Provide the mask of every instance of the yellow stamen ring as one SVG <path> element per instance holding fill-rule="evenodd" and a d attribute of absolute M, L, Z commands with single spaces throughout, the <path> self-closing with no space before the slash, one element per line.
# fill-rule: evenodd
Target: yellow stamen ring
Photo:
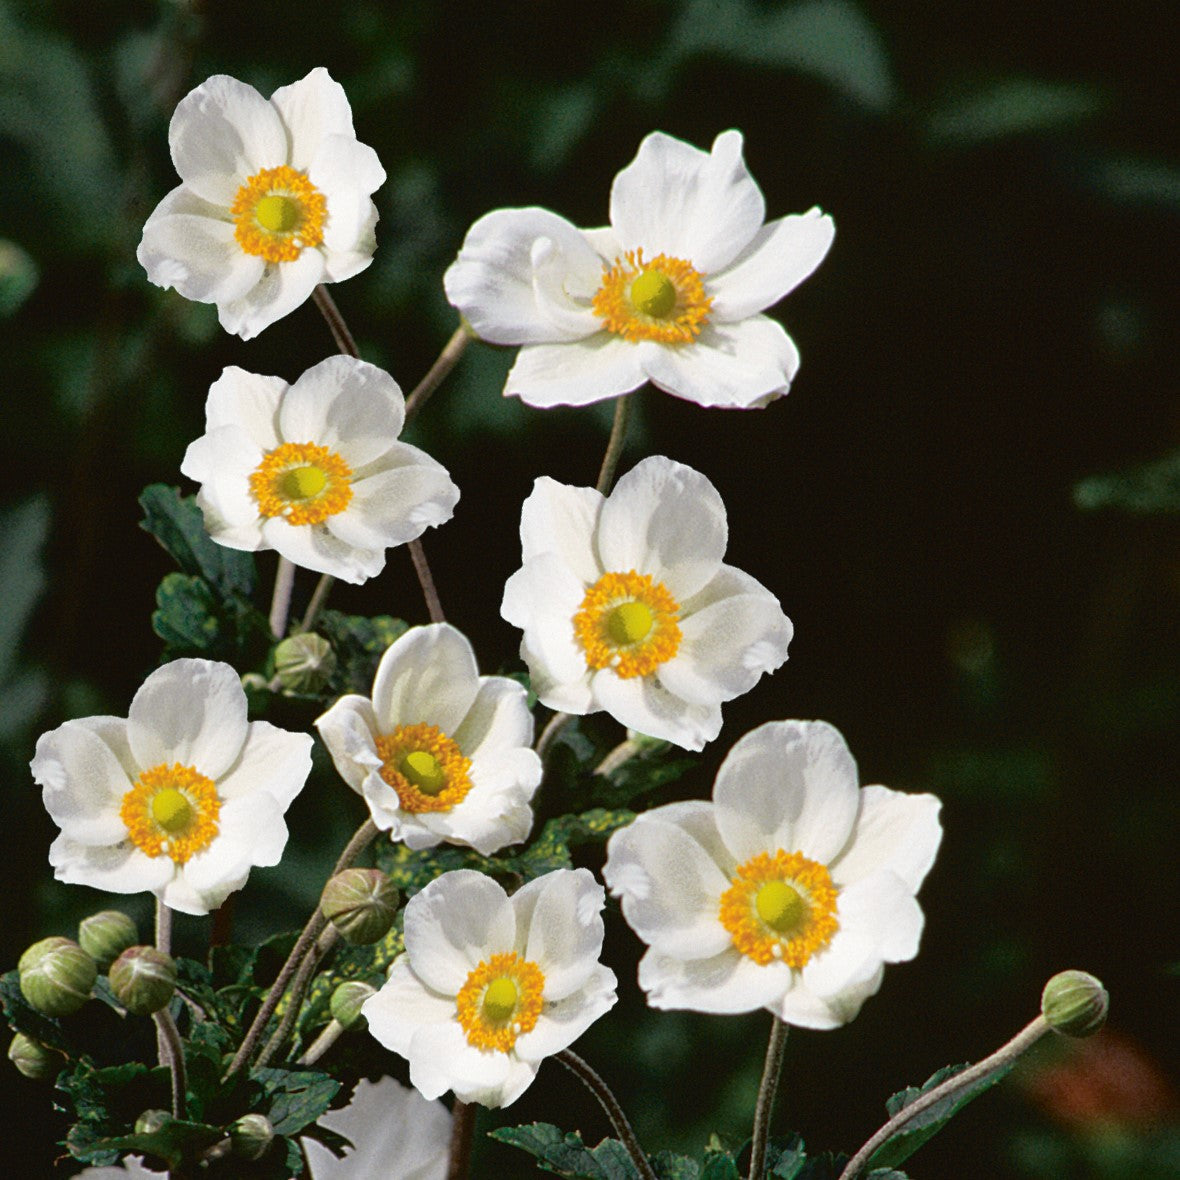
<path fill-rule="evenodd" d="M 463 800 L 473 787 L 469 775 L 471 763 L 453 740 L 435 726 L 422 723 L 396 727 L 392 733 L 377 737 L 376 749 L 383 762 L 379 774 L 396 792 L 403 810 L 415 813 L 449 811 Z"/>
<path fill-rule="evenodd" d="M 235 224 L 235 238 L 244 252 L 261 257 L 271 263 L 295 261 L 304 248 L 320 246 L 323 241 L 323 227 L 326 216 L 325 196 L 307 179 L 306 174 L 284 165 L 276 168 L 264 169 L 248 179 L 238 190 L 230 208 Z"/>
<path fill-rule="evenodd" d="M 677 622 L 679 605 L 663 584 L 654 582 L 651 576 L 631 570 L 624 573 L 608 572 L 588 589 L 581 605 L 572 620 L 577 641 L 584 651 L 587 666 L 596 669 L 611 667 L 622 678 L 646 676 L 677 654 L 682 636 Z"/>
<path fill-rule="evenodd" d="M 705 294 L 702 275 L 687 261 L 661 254 L 647 263 L 641 251 L 629 251 L 611 267 L 604 267 L 602 285 L 593 298 L 592 308 L 607 330 L 631 341 L 652 340 L 668 344 L 692 343 L 707 322 L 713 299 Z"/>
<path fill-rule="evenodd" d="M 250 493 L 259 506 L 260 514 L 267 517 L 282 516 L 292 525 L 316 524 L 344 510 L 351 501 L 353 494 L 350 482 L 351 470 L 343 458 L 326 447 L 310 443 L 285 443 L 268 453 L 249 479 Z"/>
<path fill-rule="evenodd" d="M 522 958 L 513 951 L 490 956 L 471 972 L 456 997 L 456 1012 L 469 1044 L 482 1050 L 511 1051 L 518 1036 L 533 1031 L 543 1006 L 544 974 L 536 964 Z"/>
<path fill-rule="evenodd" d="M 166 854 L 178 865 L 184 864 L 195 854 L 207 848 L 219 833 L 218 823 L 220 803 L 213 781 L 192 767 L 174 763 L 158 765 L 141 773 L 133 786 L 123 797 L 119 814 L 131 841 L 150 858 Z"/>
<path fill-rule="evenodd" d="M 838 929 L 836 914 L 837 891 L 826 867 L 797 853 L 778 852 L 758 854 L 737 868 L 730 888 L 721 896 L 719 917 L 738 951 L 763 966 L 777 960 L 797 969 L 805 965 L 813 955 L 827 946 Z"/>

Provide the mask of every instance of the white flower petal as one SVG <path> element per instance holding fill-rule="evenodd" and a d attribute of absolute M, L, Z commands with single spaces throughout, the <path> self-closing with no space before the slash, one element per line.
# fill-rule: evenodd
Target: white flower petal
<path fill-rule="evenodd" d="M 216 781 L 239 759 L 247 737 L 247 701 L 238 676 L 230 665 L 197 659 L 180 659 L 159 668 L 148 677 L 131 702 L 128 721 L 128 741 L 138 763 L 145 769 L 172 762 L 191 767 Z"/>
<path fill-rule="evenodd" d="M 381 768 L 382 760 L 376 749 L 375 740 L 380 731 L 372 705 L 368 699 L 355 694 L 349 694 L 339 699 L 322 715 L 316 720 L 315 725 L 341 776 L 354 791 L 361 793 L 366 776 L 373 770 Z"/>
<path fill-rule="evenodd" d="M 43 789 L 43 802 L 51 817 L 71 843 L 89 846 L 115 844 L 127 838 L 127 830 L 118 813 L 123 797 L 133 787 L 134 779 L 107 742 L 88 726 L 69 721 L 39 738 L 31 767 L 34 779 Z"/>
<path fill-rule="evenodd" d="M 715 705 L 699 705 L 684 701 L 674 695 L 654 677 L 621 678 L 610 668 L 595 673 L 591 680 L 591 690 L 597 704 L 622 724 L 645 735 L 666 740 L 685 749 L 700 750 L 720 732 L 722 721 L 720 706 Z"/>
<path fill-rule="evenodd" d="M 408 629 L 382 656 L 373 684 L 373 707 L 378 723 L 386 734 L 398 726 L 424 723 L 435 725 L 452 738 L 469 711 L 479 690 L 479 675 L 474 653 L 468 640 L 453 626 L 444 623 Z"/>
<path fill-rule="evenodd" d="M 169 139 L 173 163 L 182 180 L 203 199 L 228 207 L 242 183 L 263 168 L 280 166 L 287 160 L 287 136 L 277 110 L 251 86 L 225 75 L 216 75 L 206 80 L 179 102 L 170 124 Z"/>
<path fill-rule="evenodd" d="M 602 572 L 594 551 L 594 537 L 600 512 L 605 499 L 596 489 L 564 485 L 548 477 L 539 477 L 535 482 L 533 490 L 522 506 L 521 528 L 522 558 L 525 563 L 544 553 L 556 553 L 581 582 L 589 585 L 596 581 Z"/>
<path fill-rule="evenodd" d="M 289 148 L 286 161 L 293 169 L 306 171 L 325 136 L 341 135 L 355 139 L 351 109 L 343 89 L 323 67 L 316 67 L 300 80 L 276 90 L 270 100 L 281 119 L 289 138 Z"/>
<path fill-rule="evenodd" d="M 892 872 L 885 870 L 865 877 L 841 889 L 838 901 L 838 916 L 840 931 L 832 946 L 846 936 L 870 943 L 878 957 L 887 962 L 896 963 L 913 959 L 917 953 L 924 924 L 924 917 L 908 884 Z M 821 994 L 837 989 L 813 982 L 809 985 Z"/>
<path fill-rule="evenodd" d="M 496 754 L 507 754 L 532 745 L 534 730 L 533 716 L 527 705 L 527 691 L 522 684 L 506 677 L 481 677 L 476 694 L 464 719 L 451 735 L 467 756 L 488 758 Z"/>
<path fill-rule="evenodd" d="M 835 231 L 832 219 L 815 208 L 803 214 L 790 215 L 762 226 L 742 254 L 722 271 L 709 276 L 708 288 L 712 297 L 711 318 L 722 321 L 734 321 L 755 315 L 776 303 L 812 273 L 827 254 L 833 240 Z"/>
<path fill-rule="evenodd" d="M 791 969 L 778 962 L 760 966 L 731 948 L 710 958 L 686 960 L 665 955 L 651 948 L 639 963 L 638 984 L 646 992 L 649 1005 L 658 1009 L 685 1009 L 718 1014 L 736 1014 L 770 1006 L 791 986 Z"/>
<path fill-rule="evenodd" d="M 718 572 L 727 542 L 727 522 L 724 504 L 711 482 L 696 470 L 661 456 L 652 456 L 643 460 L 621 477 L 602 507 L 596 535 L 598 554 L 604 569 L 619 572 L 633 570 L 651 575 L 655 581 L 662 582 L 679 602 L 704 587 Z"/>
<path fill-rule="evenodd" d="M 238 300 L 218 302 L 219 320 L 224 330 L 238 335 L 244 340 L 252 339 L 268 326 L 286 315 L 305 302 L 324 275 L 324 256 L 319 250 L 307 248 L 293 261 L 268 264 L 256 285 Z"/>
<path fill-rule="evenodd" d="M 56 878 L 66 883 L 87 885 L 103 891 L 124 894 L 161 890 L 175 874 L 175 867 L 168 857 L 150 858 L 129 842 L 104 846 L 86 846 L 61 835 L 52 842 L 49 852 L 49 862 L 54 869 Z"/>
<path fill-rule="evenodd" d="M 202 484 L 197 501 L 204 514 L 206 530 L 215 541 L 232 547 L 256 549 L 262 546 L 261 521 L 258 502 L 251 493 L 249 478 L 264 460 L 264 454 L 242 429 L 234 426 L 224 426 L 213 430 L 190 443 L 181 465 L 181 473 Z"/>
<path fill-rule="evenodd" d="M 742 136 L 733 130 L 718 135 L 709 154 L 658 131 L 645 137 L 633 162 L 616 175 L 610 195 L 610 222 L 624 249 L 643 249 L 649 259 L 661 252 L 690 262 L 698 271 L 706 274 L 725 267 L 742 252 L 765 220 L 765 203 L 760 190 L 748 174 L 742 156 Z"/>
<path fill-rule="evenodd" d="M 525 937 L 521 952 L 523 957 L 539 965 L 545 976 L 544 993 L 547 1005 L 561 1000 L 584 987 L 596 965 L 601 953 L 604 931 L 601 913 L 604 903 L 604 891 L 585 868 L 546 874 L 518 890 L 510 899 L 516 912 L 518 943 Z"/>
<path fill-rule="evenodd" d="M 702 406 L 741 409 L 762 408 L 787 392 L 799 365 L 798 350 L 779 323 L 760 315 L 732 323 L 709 322 L 694 343 L 678 346 L 654 346 L 643 354 L 643 370 L 652 383 L 666 392 Z"/>
<path fill-rule="evenodd" d="M 311 757 L 313 739 L 307 734 L 289 732 L 264 721 L 249 723 L 247 739 L 239 759 L 218 782 L 218 791 L 223 799 L 229 800 L 251 792 L 263 792 L 273 797 L 284 812 L 304 786 L 312 766 Z"/>
<path fill-rule="evenodd" d="M 262 525 L 262 536 L 267 545 L 300 567 L 331 575 L 354 584 L 360 584 L 380 573 L 385 564 L 385 552 L 379 549 L 369 550 L 354 547 L 331 533 L 325 525 L 291 525 L 282 517 L 266 518 Z"/>
<path fill-rule="evenodd" d="M 734 746 L 718 771 L 714 789 L 717 826 L 726 845 L 740 862 L 761 852 L 796 851 L 825 866 L 845 844 L 856 818 L 859 795 L 856 766 L 840 733 L 825 722 L 784 721 L 767 723 L 746 734 Z"/>
<path fill-rule="evenodd" d="M 526 1062 L 538 1063 L 545 1057 L 561 1051 L 578 1039 L 592 1024 L 613 1007 L 617 1000 L 617 981 L 613 972 L 596 962 L 591 965 L 590 975 L 579 989 L 553 1002 L 547 1001 L 534 1029 L 518 1038 L 513 1050 L 515 1056 Z"/>
<path fill-rule="evenodd" d="M 282 440 L 278 425 L 280 403 L 289 385 L 282 378 L 252 373 L 235 366 L 226 366 L 219 377 L 210 387 L 206 403 L 206 431 L 211 432 L 220 428 L 233 427 L 242 431 L 263 452 L 275 449 Z"/>
<path fill-rule="evenodd" d="M 534 1081 L 537 1067 L 517 1060 L 511 1053 L 483 1051 L 468 1045 L 458 1023 L 420 1026 L 415 1032 L 409 1052 L 411 1082 L 425 1096 L 435 1096 L 450 1088 L 460 1101 L 477 1103 L 492 1108 L 506 1106 L 516 1099 Z"/>
<path fill-rule="evenodd" d="M 644 384 L 647 378 L 643 368 L 641 348 L 622 338 L 603 331 L 569 344 L 529 344 L 521 349 L 505 383 L 505 396 L 518 396 L 528 405 L 539 408 L 558 406 L 583 406 L 629 393 Z"/>
<path fill-rule="evenodd" d="M 852 839 L 831 865 L 833 879 L 837 885 L 846 885 L 885 869 L 901 878 L 914 893 L 918 890 L 935 859 L 943 833 L 939 819 L 941 803 L 934 795 L 924 794 L 912 795 L 879 786 L 867 786 L 860 791 L 860 809 Z"/>
<path fill-rule="evenodd" d="M 602 261 L 580 232 L 563 218 L 540 208 L 500 209 L 477 220 L 470 229 L 457 258 L 443 277 L 448 300 L 466 317 L 482 340 L 499 344 L 535 344 L 576 339 L 596 330 L 599 322 L 579 303 L 593 294 L 601 279 Z M 541 258 L 546 274 L 540 284 L 541 301 L 534 285 L 534 246 L 539 240 L 547 243 Z M 557 278 L 567 275 L 566 303 L 560 302 Z M 577 327 L 584 319 L 585 329 Z"/>
<path fill-rule="evenodd" d="M 410 968 L 408 955 L 403 953 L 392 963 L 383 986 L 362 1005 L 362 1012 L 374 1037 L 387 1048 L 406 1058 L 409 1054 L 410 1044 L 417 1027 L 455 1020 L 455 996 L 444 996 L 428 991 Z M 448 1088 L 444 1085 L 431 1097 L 436 1097 Z"/>

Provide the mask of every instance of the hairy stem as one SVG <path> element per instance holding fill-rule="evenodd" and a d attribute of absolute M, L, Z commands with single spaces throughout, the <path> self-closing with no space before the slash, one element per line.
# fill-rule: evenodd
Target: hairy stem
<path fill-rule="evenodd" d="M 408 543 L 409 552 L 422 590 L 431 622 L 436 623 L 445 622 L 445 616 L 420 539 L 415 539 Z"/>
<path fill-rule="evenodd" d="M 332 1046 L 346 1030 L 344 1025 L 333 1017 L 305 1052 L 298 1058 L 297 1065 L 308 1066 L 315 1064 Z"/>
<path fill-rule="evenodd" d="M 407 424 L 419 412 L 426 401 L 439 386 L 455 366 L 468 345 L 476 337 L 464 320 L 449 339 L 438 357 L 427 373 L 406 398 L 405 409 L 405 420 Z"/>
<path fill-rule="evenodd" d="M 557 712 L 549 720 L 543 729 L 537 741 L 535 748 L 539 757 L 544 758 L 549 748 L 565 726 L 572 720 L 572 715 L 564 712 Z"/>
<path fill-rule="evenodd" d="M 839 1180 L 855 1180 L 877 1149 L 914 1118 L 955 1093 L 973 1084 L 988 1074 L 1013 1062 L 1050 1030 L 1050 1026 L 1043 1016 L 1039 1015 L 1014 1037 L 990 1056 L 955 1075 L 916 1099 L 896 1114 L 873 1135 L 854 1155 L 841 1173 Z"/>
<path fill-rule="evenodd" d="M 773 1022 L 765 1056 L 763 1072 L 756 1103 L 752 1135 L 752 1147 L 749 1180 L 762 1180 L 765 1169 L 767 1139 L 781 1072 L 787 1036 L 788 1026 L 776 1015 Z"/>
<path fill-rule="evenodd" d="M 313 300 L 326 321 L 331 331 L 339 352 L 359 359 L 359 353 L 354 339 L 326 286 L 319 283 L 313 290 Z"/>
<path fill-rule="evenodd" d="M 295 634 L 305 633 L 312 629 L 335 581 L 333 576 L 324 573 L 318 582 L 301 621 L 294 629 Z"/>
<path fill-rule="evenodd" d="M 183 1119 L 187 1116 L 187 1081 L 183 1047 L 175 1022 L 167 1006 L 152 1015 L 160 1043 L 165 1046 L 166 1062 L 171 1072 L 172 1113 L 174 1118 Z"/>
<path fill-rule="evenodd" d="M 268 1064 L 287 1038 L 297 1019 L 305 990 L 310 979 L 318 965 L 339 939 L 339 934 L 335 927 L 329 926 L 319 934 L 312 950 L 303 956 L 287 994 L 287 1007 L 277 1027 L 255 1062 L 255 1068 L 263 1068 Z"/>
<path fill-rule="evenodd" d="M 603 1079 L 582 1059 L 570 1050 L 566 1049 L 558 1052 L 555 1057 L 581 1080 L 594 1095 L 606 1113 L 618 1138 L 628 1152 L 643 1180 L 657 1180 L 656 1175 L 627 1118 L 617 1100 Z"/>
<path fill-rule="evenodd" d="M 280 556 L 276 575 L 269 616 L 270 629 L 276 640 L 281 640 L 285 635 L 295 576 L 295 566 L 289 559 Z"/>
<path fill-rule="evenodd" d="M 448 1161 L 446 1180 L 466 1180 L 469 1170 L 471 1153 L 473 1144 L 476 1114 L 476 1105 L 456 1100 L 452 1111 L 453 1117 L 451 1138 L 448 1153 Z"/>
<path fill-rule="evenodd" d="M 605 496 L 609 492 L 625 443 L 628 423 L 630 415 L 632 395 L 625 395 L 618 398 L 615 403 L 615 411 L 610 435 L 596 484 L 596 490 Z"/>

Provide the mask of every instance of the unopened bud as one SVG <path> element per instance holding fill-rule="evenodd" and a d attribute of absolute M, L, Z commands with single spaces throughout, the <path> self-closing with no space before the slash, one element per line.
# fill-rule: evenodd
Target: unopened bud
<path fill-rule="evenodd" d="M 78 943 L 96 962 L 100 969 L 105 970 L 126 949 L 138 942 L 138 932 L 135 922 L 125 914 L 119 911 L 107 910 L 92 915 L 80 922 Z"/>
<path fill-rule="evenodd" d="M 256 1113 L 250 1113 L 238 1119 L 229 1129 L 233 1153 L 243 1159 L 254 1162 L 266 1154 L 274 1138 L 273 1126 L 266 1116 Z"/>
<path fill-rule="evenodd" d="M 358 980 L 342 982 L 333 992 L 329 1002 L 329 1007 L 332 1017 L 346 1029 L 363 1028 L 365 1023 L 361 1009 L 366 1000 L 376 993 L 376 989 L 368 984 Z"/>
<path fill-rule="evenodd" d="M 64 1056 L 59 1052 L 19 1032 L 13 1038 L 8 1049 L 8 1057 L 16 1068 L 26 1077 L 36 1080 L 45 1080 L 53 1078 L 66 1064 Z"/>
<path fill-rule="evenodd" d="M 134 1128 L 136 1134 L 143 1135 L 154 1135 L 175 1119 L 168 1111 L 161 1109 L 147 1109 L 140 1114 L 135 1123 Z"/>
<path fill-rule="evenodd" d="M 162 1009 L 169 1003 L 175 991 L 176 977 L 176 965 L 169 955 L 152 946 L 134 946 L 124 951 L 111 966 L 108 976 L 111 989 L 117 1000 L 131 1013 L 137 1015 L 149 1015 Z"/>
<path fill-rule="evenodd" d="M 55 936 L 38 941 L 28 948 L 20 958 L 18 966 L 21 991 L 28 1003 L 44 1015 L 57 1017 L 73 1013 L 88 999 L 97 976 L 97 964 L 74 940 Z"/>
<path fill-rule="evenodd" d="M 1109 1008 L 1109 997 L 1105 988 L 1094 976 L 1079 970 L 1066 970 L 1053 976 L 1043 989 L 1041 1009 L 1043 1017 L 1056 1032 L 1075 1037 L 1087 1037 L 1098 1031 L 1105 1023 Z"/>
<path fill-rule="evenodd" d="M 350 868 L 343 871 L 330 879 L 324 889 L 321 901 L 321 910 L 346 941 L 355 945 L 371 944 L 382 938 L 390 929 L 396 914 L 399 898 L 398 889 L 385 874 L 375 869 Z"/>
<path fill-rule="evenodd" d="M 337 657 L 330 643 L 320 635 L 313 633 L 300 633 L 282 640 L 275 648 L 274 657 L 276 674 L 283 690 L 292 693 L 309 694 L 318 692 L 326 687 L 337 667 Z"/>

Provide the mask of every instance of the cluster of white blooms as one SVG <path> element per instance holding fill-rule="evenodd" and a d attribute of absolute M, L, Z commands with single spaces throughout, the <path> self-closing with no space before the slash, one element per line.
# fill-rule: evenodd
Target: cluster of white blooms
<path fill-rule="evenodd" d="M 940 845 L 937 799 L 861 785 L 843 737 L 825 722 L 779 721 L 760 726 L 733 745 L 717 776 L 712 799 L 650 809 L 611 837 L 603 877 L 648 948 L 638 974 L 651 1006 L 730 1014 L 764 1007 L 789 1024 L 828 1029 L 851 1020 L 892 964 L 916 955 L 923 919 L 915 897 Z M 832 244 L 833 221 L 817 209 L 767 222 L 764 197 L 744 166 L 740 133 L 724 131 L 708 152 L 655 132 L 611 186 L 608 226 L 584 231 L 543 208 L 495 210 L 474 223 L 443 281 L 448 298 L 483 340 L 521 347 L 503 391 L 539 408 L 628 396 L 645 382 L 702 406 L 760 408 L 789 390 L 799 354 L 783 327 L 762 313 L 813 272 Z M 608 494 L 539 477 L 521 512 L 522 566 L 503 587 L 502 617 L 522 631 L 521 654 L 538 700 L 563 714 L 605 713 L 636 732 L 697 751 L 721 732 L 721 707 L 784 663 L 793 628 L 772 591 L 726 562 L 727 512 L 705 475 L 661 455 L 638 462 Z M 542 1059 L 566 1048 L 616 1002 L 615 975 L 601 964 L 604 892 L 587 869 L 557 869 L 508 894 L 491 878 L 468 869 L 442 874 L 409 900 L 404 913 L 405 950 L 363 1010 L 375 1038 L 408 1061 L 415 1095 L 391 1081 L 360 1085 L 349 1109 L 321 1121 L 359 1144 L 342 1163 L 314 1142 L 305 1145 L 317 1178 L 391 1174 L 441 1178 L 450 1116 L 434 1099 L 451 1090 L 461 1101 L 506 1106 L 532 1083 Z M 49 855 L 59 879 L 119 892 L 147 891 L 184 913 L 207 914 L 244 883 L 251 867 L 277 864 L 288 836 L 283 815 L 310 773 L 312 738 L 247 720 L 246 697 L 231 666 L 179 659 L 148 676 L 124 719 L 97 716 L 68 722 L 41 738 L 31 767 L 60 833 Z M 247 340 L 306 301 L 318 284 L 352 277 L 371 262 L 381 164 L 356 137 L 344 90 L 320 68 L 267 98 L 230 77 L 212 77 L 179 103 L 169 133 L 179 184 L 148 219 L 138 255 L 152 282 L 217 306 L 223 327 Z M 209 536 L 234 550 L 272 549 L 294 565 L 359 584 L 382 571 L 386 552 L 449 520 L 460 493 L 439 462 L 400 440 L 406 402 L 391 375 L 351 356 L 335 356 L 291 382 L 230 367 L 209 388 L 205 434 L 189 446 L 180 470 L 194 481 Z M 375 826 L 412 850 L 457 844 L 487 856 L 528 839 L 542 770 L 525 688 L 513 678 L 480 675 L 471 643 L 451 625 L 413 626 L 382 655 L 369 696 L 343 695 L 315 723 L 341 779 L 364 799 Z"/>

